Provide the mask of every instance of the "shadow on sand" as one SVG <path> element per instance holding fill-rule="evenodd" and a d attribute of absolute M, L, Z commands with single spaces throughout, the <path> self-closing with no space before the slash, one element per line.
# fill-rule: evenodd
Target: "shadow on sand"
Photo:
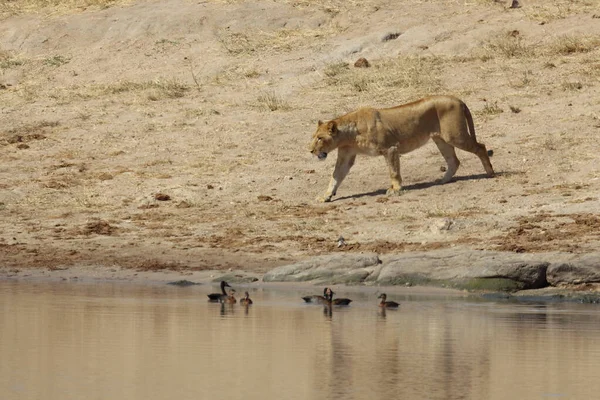
<path fill-rule="evenodd" d="M 386 193 L 386 189 L 380 189 L 374 191 L 352 195 L 340 197 L 332 200 L 332 202 L 350 199 L 357 199 L 365 197 L 373 197 L 387 194 Z M 416 190 L 420 190 L 429 188 L 441 184 L 433 180 L 433 182 L 425 182 L 408 185 L 402 187 L 402 191 Z M 473 180 L 484 179 L 488 178 L 486 174 L 482 173 L 483 174 L 474 174 L 463 176 L 454 177 L 451 181 L 446 184 L 447 185 L 456 182 Z M 509 171 L 508 173 L 496 173 L 496 177 L 506 175 L 512 175 Z"/>

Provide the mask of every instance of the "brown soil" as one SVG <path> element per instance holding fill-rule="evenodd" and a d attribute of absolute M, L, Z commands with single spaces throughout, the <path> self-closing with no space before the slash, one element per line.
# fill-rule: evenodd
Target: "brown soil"
<path fill-rule="evenodd" d="M 94 266 L 117 266 L 146 271 L 242 268 L 256 273 L 312 255 L 342 251 L 391 253 L 452 247 L 529 252 L 558 251 L 585 253 L 599 246 L 600 140 L 600 25 L 594 0 L 525 0 L 517 10 L 493 0 L 455 1 L 226 1 L 71 1 L 44 8 L 35 0 L 0 4 L 0 266 L 8 268 Z M 398 197 L 385 197 L 389 180 L 383 158 L 360 158 L 330 205 L 314 201 L 325 189 L 336 158 L 319 163 L 306 149 L 317 123 L 364 105 L 383 107 L 404 103 L 432 93 L 449 93 L 464 99 L 474 113 L 478 140 L 494 151 L 492 162 L 499 176 L 488 180 L 476 156 L 458 151 L 461 166 L 453 183 L 436 185 L 445 164 L 433 142 L 401 159 L 405 191 Z M 340 235 L 347 244 L 338 248 Z"/>

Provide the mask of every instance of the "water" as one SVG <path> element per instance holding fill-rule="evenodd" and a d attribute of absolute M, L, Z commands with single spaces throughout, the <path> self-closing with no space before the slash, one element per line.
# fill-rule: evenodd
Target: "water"
<path fill-rule="evenodd" d="M 262 289 L 249 291 L 255 303 L 248 308 L 207 303 L 205 294 L 216 291 L 214 287 L 139 286 L 124 284 L 67 284 L 0 282 L 0 400 L 138 399 L 396 399 L 600 399 L 600 306 L 569 304 L 517 304 L 446 297 L 392 295 L 388 296 L 403 303 L 398 311 L 379 312 L 375 293 L 338 293 L 355 300 L 349 308 L 334 308 L 330 314 L 324 307 L 304 305 L 300 297 L 320 290 Z"/>

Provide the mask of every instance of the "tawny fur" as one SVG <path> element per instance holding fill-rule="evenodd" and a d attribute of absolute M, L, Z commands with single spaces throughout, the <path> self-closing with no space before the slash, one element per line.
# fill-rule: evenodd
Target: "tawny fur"
<path fill-rule="evenodd" d="M 364 154 L 372 156 L 384 155 L 390 172 L 391 186 L 387 191 L 388 195 L 399 194 L 401 187 L 400 163 L 399 156 L 410 152 L 422 146 L 431 139 L 435 142 L 446 161 L 448 166 L 445 174 L 439 183 L 448 183 L 456 172 L 460 163 L 455 153 L 456 148 L 475 154 L 479 157 L 488 176 L 495 176 L 485 145 L 477 142 L 471 113 L 465 103 L 459 99 L 451 96 L 430 96 L 411 103 L 384 109 L 362 108 L 327 122 L 319 122 L 310 147 L 311 152 L 323 159 L 333 150 L 338 149 L 336 165 L 329 185 L 323 197 L 318 199 L 327 202 L 335 195 L 338 188 L 354 163 L 357 154 Z"/>

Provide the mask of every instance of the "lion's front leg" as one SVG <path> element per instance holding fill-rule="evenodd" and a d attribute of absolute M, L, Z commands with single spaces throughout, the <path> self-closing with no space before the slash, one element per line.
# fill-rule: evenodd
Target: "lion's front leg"
<path fill-rule="evenodd" d="M 400 154 L 396 146 L 391 146 L 384 155 L 389 169 L 391 181 L 391 187 L 386 191 L 387 195 L 400 195 L 401 186 L 400 163 Z"/>
<path fill-rule="evenodd" d="M 342 150 L 338 148 L 338 155 L 334 171 L 327 190 L 322 198 L 317 199 L 322 202 L 327 202 L 331 201 L 331 198 L 336 194 L 337 190 L 344 179 L 347 175 L 350 169 L 354 164 L 356 156 L 355 154 L 349 154 Z"/>

